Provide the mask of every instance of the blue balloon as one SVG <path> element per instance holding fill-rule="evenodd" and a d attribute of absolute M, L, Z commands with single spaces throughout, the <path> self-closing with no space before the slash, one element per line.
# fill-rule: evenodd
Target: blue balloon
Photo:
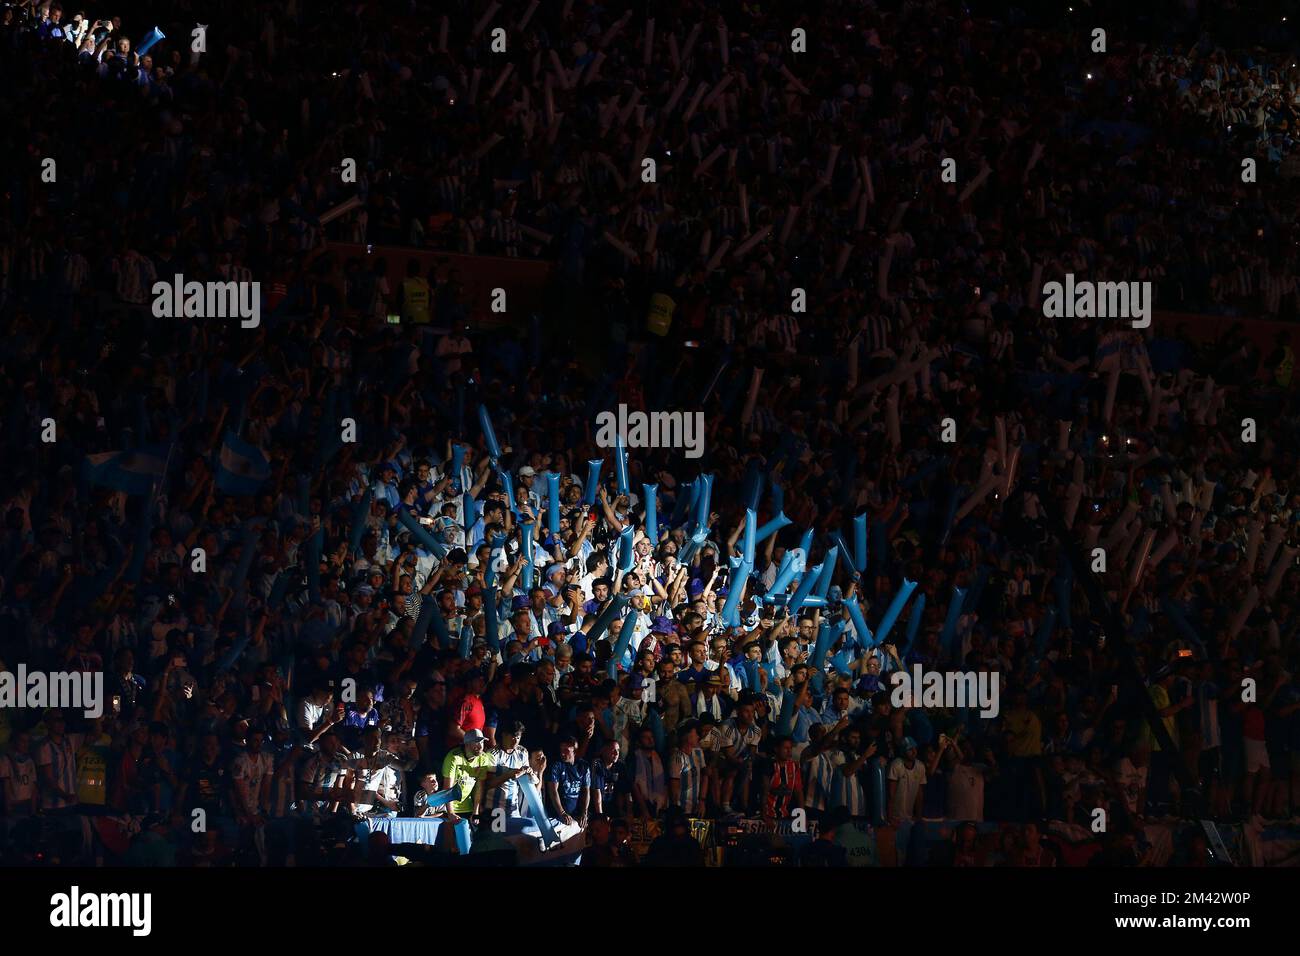
<path fill-rule="evenodd" d="M 784 496 L 784 488 L 773 478 L 769 478 L 770 496 L 770 504 L 772 509 L 779 514 L 783 512 Z"/>
<path fill-rule="evenodd" d="M 553 535 L 558 535 L 560 530 L 560 512 L 559 489 L 560 477 L 559 473 L 548 471 L 545 474 L 548 504 L 548 531 Z"/>
<path fill-rule="evenodd" d="M 843 601 L 854 627 L 855 639 L 860 646 L 867 648 L 875 646 L 876 642 L 867 626 L 859 603 L 855 595 Z"/>
<path fill-rule="evenodd" d="M 616 437 L 615 460 L 616 477 L 618 494 L 626 496 L 630 494 L 628 475 L 628 457 L 623 437 L 620 432 Z"/>
<path fill-rule="evenodd" d="M 452 454 L 449 475 L 456 483 L 460 484 L 462 480 L 462 473 L 466 451 L 466 447 L 459 443 L 454 443 L 452 447 Z M 461 488 L 461 492 L 467 492 L 471 489 L 465 488 Z"/>
<path fill-rule="evenodd" d="M 583 505 L 589 507 L 595 504 L 600 480 L 600 473 L 603 463 L 603 459 L 590 459 L 588 463 L 588 475 L 587 482 L 584 488 Z"/>
<path fill-rule="evenodd" d="M 478 414 L 480 425 L 490 457 L 494 459 L 499 459 L 501 455 L 501 450 L 496 437 L 489 413 L 485 405 L 479 404 Z"/>
<path fill-rule="evenodd" d="M 778 514 L 756 530 L 755 543 L 760 544 L 772 535 L 778 532 L 793 522 L 782 512 L 778 512 Z"/>
<path fill-rule="evenodd" d="M 709 527 L 711 495 L 714 477 L 711 473 L 700 476 L 701 488 L 699 498 L 696 503 L 696 522 L 699 527 Z"/>
<path fill-rule="evenodd" d="M 442 543 L 438 541 L 415 519 L 404 505 L 400 505 L 396 511 L 396 516 L 399 523 L 425 548 L 441 559 L 446 555 L 447 549 Z"/>
<path fill-rule="evenodd" d="M 631 571 L 635 564 L 634 541 L 634 526 L 629 524 L 622 529 L 619 535 L 619 571 L 625 573 Z"/>
<path fill-rule="evenodd" d="M 643 494 L 645 506 L 645 526 L 646 536 L 650 540 L 652 547 L 657 546 L 659 539 L 659 532 L 657 518 L 657 484 L 643 483 Z"/>
<path fill-rule="evenodd" d="M 512 476 L 508 471 L 498 467 L 497 473 L 508 501 L 508 506 L 513 514 L 518 514 L 517 505 L 515 501 Z"/>
<path fill-rule="evenodd" d="M 826 598 L 833 577 L 838 555 L 838 547 L 832 547 L 825 558 L 822 571 L 815 586 L 813 593 L 820 598 Z"/>
<path fill-rule="evenodd" d="M 857 568 L 852 549 L 850 549 L 841 532 L 837 530 L 830 534 L 831 540 L 839 550 L 842 557 L 852 572 L 857 573 L 859 569 Z"/>
<path fill-rule="evenodd" d="M 907 654 L 913 647 L 921 622 L 926 603 L 926 597 L 923 592 L 913 605 L 908 621 L 905 646 L 900 652 L 900 658 L 905 659 Z"/>
<path fill-rule="evenodd" d="M 788 605 L 791 616 L 796 616 L 804 603 L 806 598 L 810 595 L 821 573 L 823 566 L 819 564 L 805 573 Z"/>
<path fill-rule="evenodd" d="M 954 586 L 952 598 L 950 602 L 944 626 L 941 635 L 941 646 L 949 660 L 954 660 L 954 649 L 950 646 L 955 637 L 958 620 L 961 614 L 964 600 L 967 592 L 960 588 Z"/>
<path fill-rule="evenodd" d="M 160 28 L 156 26 L 137 44 L 135 51 L 137 57 L 144 56 L 155 45 L 162 40 L 166 39 L 166 36 Z"/>
<path fill-rule="evenodd" d="M 907 601 L 919 583 L 905 579 L 902 585 L 891 602 L 878 626 L 876 643 L 882 643 L 887 637 Z"/>
<path fill-rule="evenodd" d="M 744 559 L 752 568 L 754 561 L 757 528 L 756 527 L 756 512 L 751 508 L 746 510 L 743 543 L 743 551 Z"/>
<path fill-rule="evenodd" d="M 598 616 L 587 636 L 588 647 L 594 647 L 595 643 L 601 638 L 614 619 L 620 615 L 630 601 L 630 595 L 620 593 L 610 600 L 605 608 Z"/>
<path fill-rule="evenodd" d="M 855 569 L 860 573 L 865 573 L 868 562 L 867 539 L 867 514 L 863 513 L 854 517 L 854 561 Z"/>
<path fill-rule="evenodd" d="M 772 598 L 777 595 L 783 595 L 797 572 L 794 561 L 794 555 L 792 551 L 787 551 L 783 558 L 772 586 L 767 593 L 767 598 Z"/>
<path fill-rule="evenodd" d="M 723 623 L 727 626 L 739 626 L 737 611 L 741 594 L 752 570 L 752 564 L 748 561 L 742 559 L 738 569 L 732 574 L 728 584 L 728 592 L 722 613 Z"/>
<path fill-rule="evenodd" d="M 533 528 L 533 522 L 520 522 L 520 530 L 521 552 L 525 562 L 522 571 L 522 585 L 526 591 L 532 589 L 534 576 L 534 562 L 533 557 L 534 547 Z"/>

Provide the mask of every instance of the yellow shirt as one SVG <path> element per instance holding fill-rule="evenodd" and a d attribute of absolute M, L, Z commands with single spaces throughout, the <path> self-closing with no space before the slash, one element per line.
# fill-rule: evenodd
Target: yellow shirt
<path fill-rule="evenodd" d="M 77 799 L 81 804 L 105 806 L 107 798 L 107 774 L 111 739 L 106 734 L 97 741 L 85 740 L 76 754 Z"/>
<path fill-rule="evenodd" d="M 476 757 L 467 757 L 462 747 L 457 747 L 448 753 L 444 760 L 442 771 L 442 784 L 444 788 L 460 787 L 460 799 L 452 801 L 449 805 L 450 809 L 458 815 L 473 812 L 474 805 L 473 794 L 476 785 L 491 773 L 496 764 L 495 759 L 485 752 L 481 753 Z"/>
<path fill-rule="evenodd" d="M 1010 756 L 1015 757 L 1041 756 L 1042 752 L 1042 741 L 1041 722 L 1035 713 L 1028 708 L 1022 712 L 1008 712 L 1005 716 L 1004 727 L 1010 738 L 1007 749 Z"/>
<path fill-rule="evenodd" d="M 1163 710 L 1171 705 L 1168 693 L 1162 685 L 1155 684 L 1149 687 L 1148 691 L 1154 706 L 1157 711 Z M 1143 740 L 1150 745 L 1153 752 L 1161 749 L 1160 744 L 1148 722 L 1143 720 Z M 1178 746 L 1178 733 L 1174 714 L 1161 719 L 1174 745 Z"/>

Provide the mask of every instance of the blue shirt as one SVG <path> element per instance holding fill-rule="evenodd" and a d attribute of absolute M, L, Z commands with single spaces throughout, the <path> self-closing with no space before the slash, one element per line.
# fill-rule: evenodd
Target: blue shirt
<path fill-rule="evenodd" d="M 567 813 L 572 814 L 577 811 L 578 803 L 582 789 L 590 787 L 591 774 L 587 763 L 584 759 L 576 759 L 574 763 L 558 761 L 548 766 L 545 776 L 546 781 L 556 783 L 561 804 Z"/>

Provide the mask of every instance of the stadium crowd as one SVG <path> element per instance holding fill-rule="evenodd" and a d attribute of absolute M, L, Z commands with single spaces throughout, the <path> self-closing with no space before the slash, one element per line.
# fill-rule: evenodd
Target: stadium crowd
<path fill-rule="evenodd" d="M 351 3 L 320 17 L 297 5 L 229 4 L 218 19 L 183 1 L 103 21 L 49 2 L 5 5 L 0 30 L 0 149 L 13 158 L 0 207 L 1 408 L 0 667 L 105 673 L 105 712 L 0 710 L 3 858 L 169 865 L 279 864 L 361 859 L 357 831 L 389 818 L 438 817 L 444 854 L 461 819 L 476 822 L 474 849 L 501 848 L 494 835 L 544 832 L 531 795 L 554 827 L 582 830 L 582 865 L 703 864 L 692 821 L 808 819 L 817 833 L 797 855 L 805 866 L 879 862 L 886 842 L 900 861 L 977 865 L 1205 861 L 1205 837 L 1181 819 L 1288 820 L 1300 813 L 1300 500 L 1294 355 L 1285 332 L 1266 350 L 1237 322 L 1212 341 L 1114 319 L 1045 319 L 1040 290 L 1063 277 L 1153 283 L 1158 308 L 1291 317 L 1296 309 L 1292 108 L 1300 73 L 1271 60 L 1250 87 L 1254 58 L 1220 49 L 1207 31 L 1141 38 L 1110 28 L 1107 53 L 1091 53 L 1089 22 L 972 16 L 961 3 L 655 3 L 653 34 L 641 12 L 583 2 L 401 9 Z M 551 260 L 554 270 L 536 316 L 478 314 L 447 256 L 430 268 L 402 247 Z M 595 414 L 619 406 L 705 415 L 704 458 L 662 448 L 598 447 Z M 261 282 L 261 321 L 153 317 L 152 284 L 177 274 L 199 281 Z M 914 667 L 995 674 L 1002 711 L 894 705 L 889 674 Z M 1086 549 L 1103 548 L 1105 566 L 1068 560 L 1057 517 Z M 339 257 L 330 240 L 373 244 L 378 257 Z M 913 838 L 927 821 L 946 821 L 937 852 Z M 790 520 L 749 549 L 748 509 L 758 525 Z M 141 57 L 132 48 L 158 22 L 167 37 Z M 208 23 L 206 52 L 190 51 L 191 24 Z M 356 195 L 361 207 L 332 221 L 325 214 Z M 1240 177 L 1247 156 L 1259 158 L 1258 184 Z M 490 51 L 493 27 L 506 28 L 506 53 Z"/>

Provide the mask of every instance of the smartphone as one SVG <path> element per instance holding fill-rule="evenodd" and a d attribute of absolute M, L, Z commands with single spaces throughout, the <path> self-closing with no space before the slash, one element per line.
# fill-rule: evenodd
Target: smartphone
<path fill-rule="evenodd" d="M 374 247 L 373 244 L 367 244 L 366 250 L 368 255 L 373 254 Z"/>
<path fill-rule="evenodd" d="M 1190 649 L 1179 649 L 1177 656 L 1181 659 L 1187 659 L 1193 657 L 1193 651 Z"/>
<path fill-rule="evenodd" d="M 120 714 L 121 708 L 121 695 L 114 695 L 111 702 L 113 715 Z"/>
<path fill-rule="evenodd" d="M 401 322 L 400 314 L 393 314 L 391 313 L 387 315 L 387 324 L 392 325 L 399 325 Z"/>
<path fill-rule="evenodd" d="M 688 340 L 683 343 L 685 348 L 690 348 L 692 349 L 699 348 L 699 342 L 696 340 Z"/>

